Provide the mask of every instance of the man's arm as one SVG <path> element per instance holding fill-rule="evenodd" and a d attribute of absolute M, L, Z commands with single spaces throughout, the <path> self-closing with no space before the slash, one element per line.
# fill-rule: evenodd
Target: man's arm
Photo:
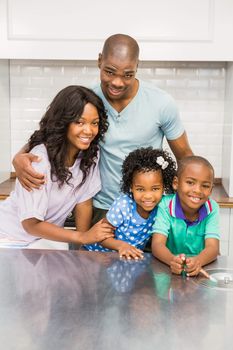
<path fill-rule="evenodd" d="M 31 191 L 33 189 L 39 189 L 41 185 L 43 185 L 45 181 L 44 174 L 39 173 L 35 171 L 31 165 L 32 162 L 39 162 L 41 158 L 30 153 L 26 153 L 27 151 L 27 145 L 25 145 L 14 157 L 12 163 L 15 169 L 16 173 L 16 175 L 21 184 L 27 191 Z"/>
<path fill-rule="evenodd" d="M 167 140 L 170 147 L 172 151 L 175 156 L 177 161 L 187 156 L 189 156 L 193 155 L 193 153 L 189 144 L 186 132 L 184 132 L 180 137 L 174 140 Z"/>

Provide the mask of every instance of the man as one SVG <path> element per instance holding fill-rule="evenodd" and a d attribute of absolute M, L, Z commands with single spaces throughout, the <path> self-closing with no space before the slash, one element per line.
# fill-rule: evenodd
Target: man
<path fill-rule="evenodd" d="M 177 108 L 173 99 L 165 92 L 157 88 L 136 79 L 136 74 L 139 61 L 139 47 L 135 39 L 127 35 L 121 34 L 117 34 L 111 36 L 106 40 L 101 54 L 99 54 L 98 62 L 101 84 L 93 89 L 103 100 L 108 114 L 109 128 L 105 136 L 105 142 L 101 143 L 100 169 L 102 181 L 102 189 L 94 199 L 94 213 L 93 224 L 103 217 L 115 198 L 119 195 L 119 188 L 121 177 L 121 165 L 127 154 L 131 151 L 139 147 L 145 147 L 162 148 L 163 137 L 165 136 L 171 149 L 177 160 L 183 157 L 188 156 L 193 154 L 188 142 L 188 140 L 178 114 Z M 24 187 L 28 189 L 37 188 L 44 183 L 43 175 L 35 172 L 31 166 L 31 161 L 37 161 L 33 155 L 26 154 L 22 151 L 15 156 L 13 163 L 18 177 Z"/>

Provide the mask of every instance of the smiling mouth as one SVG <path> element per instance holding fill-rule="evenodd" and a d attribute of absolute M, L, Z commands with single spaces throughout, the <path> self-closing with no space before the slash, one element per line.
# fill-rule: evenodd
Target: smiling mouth
<path fill-rule="evenodd" d="M 88 137 L 79 137 L 79 138 L 81 141 L 82 142 L 86 144 L 89 144 L 92 140 L 92 138 Z"/>
<path fill-rule="evenodd" d="M 121 89 L 117 89 L 110 87 L 109 86 L 109 90 L 112 95 L 118 95 L 120 94 L 125 90 Z"/>
<path fill-rule="evenodd" d="M 195 203 L 200 203 L 202 199 L 199 197 L 197 197 L 189 196 L 190 200 Z"/>
<path fill-rule="evenodd" d="M 143 205 L 147 207 L 147 206 L 150 207 L 155 205 L 155 203 L 150 201 L 145 201 L 144 200 Z"/>

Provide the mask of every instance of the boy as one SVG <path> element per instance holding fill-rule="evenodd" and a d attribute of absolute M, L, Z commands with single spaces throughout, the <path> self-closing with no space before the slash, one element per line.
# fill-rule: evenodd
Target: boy
<path fill-rule="evenodd" d="M 198 274 L 203 266 L 215 260 L 219 252 L 219 208 L 217 203 L 209 197 L 212 191 L 214 178 L 214 170 L 211 164 L 204 158 L 197 156 L 189 156 L 181 160 L 178 165 L 178 170 L 173 182 L 173 188 L 177 191 L 175 195 L 164 196 L 159 205 L 156 222 L 153 226 L 152 251 L 154 256 L 165 263 L 170 266 L 172 272 L 179 275 L 185 269 L 188 276 L 193 276 Z"/>

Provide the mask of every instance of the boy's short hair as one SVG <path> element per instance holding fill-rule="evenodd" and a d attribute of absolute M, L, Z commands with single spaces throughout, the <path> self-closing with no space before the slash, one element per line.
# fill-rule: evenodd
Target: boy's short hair
<path fill-rule="evenodd" d="M 214 177 L 214 169 L 210 162 L 205 158 L 200 156 L 193 155 L 191 156 L 185 157 L 178 161 L 177 177 L 179 178 L 186 167 L 188 165 L 192 163 L 196 163 L 204 165 L 209 168 L 212 171 L 213 175 L 213 179 Z"/>

